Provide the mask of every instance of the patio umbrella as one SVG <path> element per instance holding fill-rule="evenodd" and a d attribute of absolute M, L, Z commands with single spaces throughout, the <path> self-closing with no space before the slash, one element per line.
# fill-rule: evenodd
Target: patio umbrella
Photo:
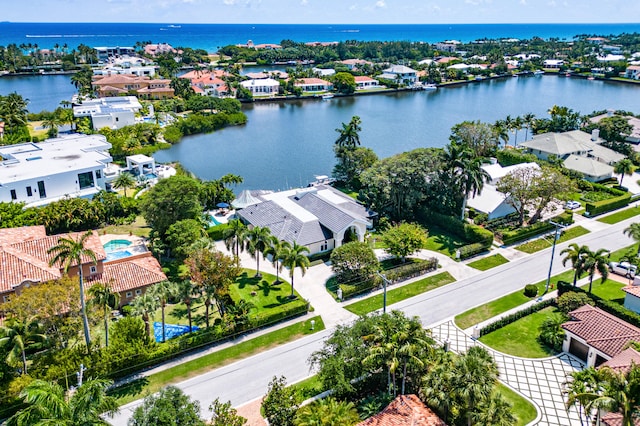
<path fill-rule="evenodd" d="M 221 202 L 216 205 L 219 208 L 228 208 L 230 205 L 229 204 L 224 202 Z"/>

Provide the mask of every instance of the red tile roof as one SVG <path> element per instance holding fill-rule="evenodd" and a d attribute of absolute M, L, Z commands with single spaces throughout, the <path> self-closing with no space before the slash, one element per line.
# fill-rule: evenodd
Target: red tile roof
<path fill-rule="evenodd" d="M 600 424 L 606 426 L 623 426 L 622 422 L 623 418 L 622 414 L 618 413 L 608 413 L 600 418 Z M 637 418 L 632 421 L 635 426 L 640 426 L 640 419 Z"/>
<path fill-rule="evenodd" d="M 585 305 L 578 309 L 570 312 L 571 320 L 561 325 L 567 331 L 586 341 L 588 345 L 598 350 L 611 357 L 619 354 L 628 343 L 632 341 L 640 341 L 640 329 L 598 308 L 589 305 Z"/>
<path fill-rule="evenodd" d="M 618 372 L 626 372 L 630 369 L 632 364 L 640 365 L 640 353 L 633 348 L 629 347 L 618 354 L 609 360 L 599 366 L 599 368 L 608 367 Z"/>
<path fill-rule="evenodd" d="M 46 230 L 44 226 L 26 226 L 24 227 L 0 229 L 0 245 L 5 244 L 11 244 L 46 237 Z"/>
<path fill-rule="evenodd" d="M 355 82 L 361 82 L 376 81 L 378 81 L 370 77 L 366 76 L 355 76 L 354 78 Z"/>
<path fill-rule="evenodd" d="M 639 298 L 640 298 L 640 285 L 632 285 L 624 287 L 623 286 L 622 290 L 629 294 L 630 294 Z"/>
<path fill-rule="evenodd" d="M 430 426 L 446 426 L 445 422 L 438 417 L 433 411 L 424 405 L 416 395 L 400 395 L 393 401 L 380 413 L 358 424 L 357 426 Z"/>
<path fill-rule="evenodd" d="M 40 238 L 12 244 L 11 247 L 23 253 L 31 255 L 48 264 L 53 255 L 46 252 L 51 248 L 56 245 L 61 238 L 70 238 L 76 241 L 85 233 L 81 232 L 72 232 L 74 233 L 47 236 Z M 96 260 L 99 261 L 106 259 L 106 254 L 100 240 L 98 235 L 95 231 L 86 240 L 85 246 L 96 254 Z M 90 263 L 93 261 L 87 256 L 83 256 L 82 263 Z M 55 266 L 62 267 L 59 264 Z"/>
<path fill-rule="evenodd" d="M 330 83 L 322 79 L 318 78 L 301 78 L 296 80 L 295 85 L 330 85 Z"/>
<path fill-rule="evenodd" d="M 145 287 L 168 279 L 163 272 L 157 260 L 148 252 L 141 255 L 122 259 L 104 264 L 102 273 L 92 275 L 87 279 L 88 283 L 101 282 L 106 283 L 110 283 L 112 290 L 120 292 Z"/>

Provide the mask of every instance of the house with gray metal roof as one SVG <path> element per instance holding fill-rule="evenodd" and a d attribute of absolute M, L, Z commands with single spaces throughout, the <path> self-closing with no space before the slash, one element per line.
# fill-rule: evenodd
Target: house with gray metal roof
<path fill-rule="evenodd" d="M 355 235 L 359 241 L 363 241 L 367 228 L 371 228 L 376 214 L 343 193 L 327 185 L 318 185 L 313 187 L 277 192 L 254 191 L 250 194 L 256 202 L 243 208 L 236 213 L 241 220 L 250 226 L 268 227 L 273 235 L 281 240 L 306 246 L 311 254 L 327 251 L 340 246 L 345 242 L 349 234 Z"/>

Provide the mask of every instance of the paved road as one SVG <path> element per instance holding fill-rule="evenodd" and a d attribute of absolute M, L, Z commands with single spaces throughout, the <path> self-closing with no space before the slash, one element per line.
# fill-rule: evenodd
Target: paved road
<path fill-rule="evenodd" d="M 331 329 L 262 353 L 178 384 L 192 398 L 199 400 L 204 414 L 212 399 L 230 400 L 235 407 L 264 395 L 268 383 L 274 375 L 285 375 L 290 383 L 300 380 L 310 375 L 307 359 L 312 352 L 320 348 L 323 340 L 331 333 Z M 540 281 L 547 276 L 550 257 L 550 248 L 532 255 L 513 261 L 490 270 L 398 303 L 392 308 L 402 310 L 409 315 L 417 315 L 427 327 L 440 322 L 457 314 L 506 294 L 523 288 L 526 284 Z M 589 221 L 592 226 L 581 224 L 596 231 L 557 246 L 552 274 L 557 274 L 568 268 L 562 266 L 559 252 L 570 243 L 585 244 L 592 249 L 606 248 L 613 251 L 628 246 L 633 242 L 621 232 L 634 220 L 630 219 L 611 226 Z M 114 426 L 124 426 L 132 411 L 141 401 L 137 401 L 122 407 L 120 414 L 110 421 Z"/>

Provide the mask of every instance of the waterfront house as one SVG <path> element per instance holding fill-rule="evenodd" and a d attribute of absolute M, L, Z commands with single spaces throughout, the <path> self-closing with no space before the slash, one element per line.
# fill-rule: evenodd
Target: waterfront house
<path fill-rule="evenodd" d="M 144 53 L 151 56 L 155 56 L 160 54 L 169 53 L 177 53 L 176 49 L 175 49 L 170 45 L 166 43 L 160 43 L 158 44 L 148 44 L 144 46 Z"/>
<path fill-rule="evenodd" d="M 192 87 L 196 93 L 209 96 L 221 97 L 229 95 L 229 90 L 227 84 L 222 78 L 228 76 L 229 74 L 221 70 L 216 70 L 212 72 L 206 71 L 192 71 L 183 75 L 180 78 L 188 79 L 191 83 Z"/>
<path fill-rule="evenodd" d="M 273 235 L 282 240 L 306 246 L 311 254 L 328 251 L 340 246 L 345 242 L 348 234 L 353 234 L 360 241 L 364 241 L 365 230 L 373 226 L 373 220 L 376 214 L 346 195 L 328 185 L 321 184 L 313 187 L 277 192 L 257 191 L 251 192 L 251 199 L 259 201 L 250 205 L 242 205 L 243 208 L 236 213 L 241 220 L 250 226 L 268 227 Z"/>
<path fill-rule="evenodd" d="M 270 96 L 277 95 L 279 90 L 280 84 L 277 80 L 270 78 L 264 79 L 254 79 L 240 82 L 241 86 L 249 90 L 253 96 Z"/>
<path fill-rule="evenodd" d="M 295 87 L 300 87 L 305 92 L 318 92 L 329 91 L 333 89 L 333 84 L 325 80 L 318 78 L 300 78 L 294 83 Z"/>
<path fill-rule="evenodd" d="M 114 47 L 93 47 L 96 51 L 97 56 L 100 61 L 107 61 L 109 58 L 118 56 L 129 55 L 135 55 L 135 49 L 132 47 L 124 47 L 116 46 Z"/>
<path fill-rule="evenodd" d="M 328 77 L 336 74 L 336 73 L 335 69 L 331 68 L 316 68 L 315 66 L 312 70 L 314 74 L 320 77 Z"/>
<path fill-rule="evenodd" d="M 174 89 L 170 87 L 171 80 L 165 79 L 152 79 L 147 76 L 119 75 L 112 75 L 108 76 L 93 76 L 92 82 L 92 86 L 94 90 L 99 97 L 105 97 L 118 96 L 126 94 L 138 95 L 146 99 L 152 99 L 157 100 L 171 98 L 174 96 Z"/>
<path fill-rule="evenodd" d="M 591 182 L 599 182 L 611 178 L 614 170 L 612 166 L 590 158 L 572 154 L 563 161 L 563 166 L 568 169 L 581 173 L 584 179 Z"/>
<path fill-rule="evenodd" d="M 105 189 L 104 169 L 112 160 L 108 151 L 111 147 L 105 136 L 97 134 L 91 135 L 71 134 L 37 143 L 30 142 L 0 147 L 0 202 L 24 202 L 28 206 L 41 206 L 68 197 L 76 197 L 91 198 L 101 190 Z"/>
<path fill-rule="evenodd" d="M 280 79 L 285 80 L 289 78 L 289 74 L 287 72 L 278 70 L 274 70 L 269 72 L 265 71 L 257 72 L 247 72 L 244 76 L 250 79 L 265 79 L 269 78 Z"/>
<path fill-rule="evenodd" d="M 136 96 L 118 96 L 93 99 L 84 99 L 81 104 L 73 104 L 73 111 L 74 117 L 90 117 L 92 121 L 93 130 L 98 130 L 105 127 L 112 129 L 119 129 L 126 126 L 135 124 L 135 115 L 142 107 Z"/>
<path fill-rule="evenodd" d="M 346 65 L 349 70 L 356 70 L 360 69 L 364 66 L 369 65 L 367 66 L 371 66 L 375 65 L 371 62 L 366 60 L 360 59 L 346 59 L 339 62 L 341 63 L 345 65 Z"/>
<path fill-rule="evenodd" d="M 625 73 L 625 77 L 631 79 L 636 80 L 640 80 L 640 65 L 632 65 L 628 67 L 627 66 Z"/>
<path fill-rule="evenodd" d="M 564 60 L 556 59 L 548 59 L 543 61 L 543 66 L 544 68 L 553 69 L 561 68 L 565 64 Z"/>
<path fill-rule="evenodd" d="M 124 64 L 120 65 L 108 65 L 100 69 L 94 69 L 94 75 L 99 75 L 106 76 L 124 74 L 122 75 L 145 76 L 152 76 L 157 75 L 158 67 L 154 65 L 131 65 Z"/>
<path fill-rule="evenodd" d="M 383 69 L 383 74 L 378 77 L 384 79 L 390 80 L 404 84 L 408 86 L 414 85 L 418 80 L 417 71 L 409 67 L 402 65 L 394 65 L 384 70 Z"/>
<path fill-rule="evenodd" d="M 640 144 L 640 118 L 630 115 L 619 115 L 626 119 L 628 123 L 632 126 L 632 130 L 629 136 L 625 137 L 625 141 L 631 143 L 636 144 Z M 603 114 L 590 118 L 590 122 L 598 124 L 603 118 L 611 117 L 615 115 L 613 110 L 608 110 L 607 113 Z"/>
<path fill-rule="evenodd" d="M 565 332 L 565 338 L 563 344 L 563 351 L 571 354 L 586 363 L 588 367 L 597 367 L 621 353 L 631 341 L 640 341 L 640 328 L 634 326 L 611 314 L 591 305 L 585 305 L 569 313 L 570 320 L 561 325 Z"/>
<path fill-rule="evenodd" d="M 0 305 L 7 302 L 15 295 L 30 286 L 58 279 L 63 276 L 62 264 L 48 265 L 52 256 L 46 252 L 58 243 L 59 238 L 70 238 L 77 239 L 83 234 L 78 232 L 58 235 L 47 235 L 44 226 L 31 226 L 29 227 L 0 229 L 0 262 L 3 266 L 0 270 Z M 96 231 L 86 241 L 86 248 L 91 249 L 96 255 L 96 263 L 84 255 L 81 266 L 83 274 L 85 287 L 88 288 L 98 282 L 110 285 L 112 291 L 120 293 L 120 306 L 130 302 L 134 296 L 142 294 L 147 287 L 167 279 L 158 262 L 142 244 L 127 252 L 129 256 L 111 259 L 105 250 Z M 68 272 L 70 277 L 77 277 L 78 267 L 73 265 Z"/>
<path fill-rule="evenodd" d="M 399 395 L 383 410 L 379 413 L 357 424 L 357 426 L 415 426 L 419 425 L 426 426 L 446 426 L 446 423 L 441 419 L 414 394 Z"/>
<path fill-rule="evenodd" d="M 378 80 L 372 78 L 367 76 L 355 76 L 354 79 L 355 79 L 356 87 L 357 90 L 362 90 L 367 89 L 376 88 L 380 87 L 379 84 Z"/>

